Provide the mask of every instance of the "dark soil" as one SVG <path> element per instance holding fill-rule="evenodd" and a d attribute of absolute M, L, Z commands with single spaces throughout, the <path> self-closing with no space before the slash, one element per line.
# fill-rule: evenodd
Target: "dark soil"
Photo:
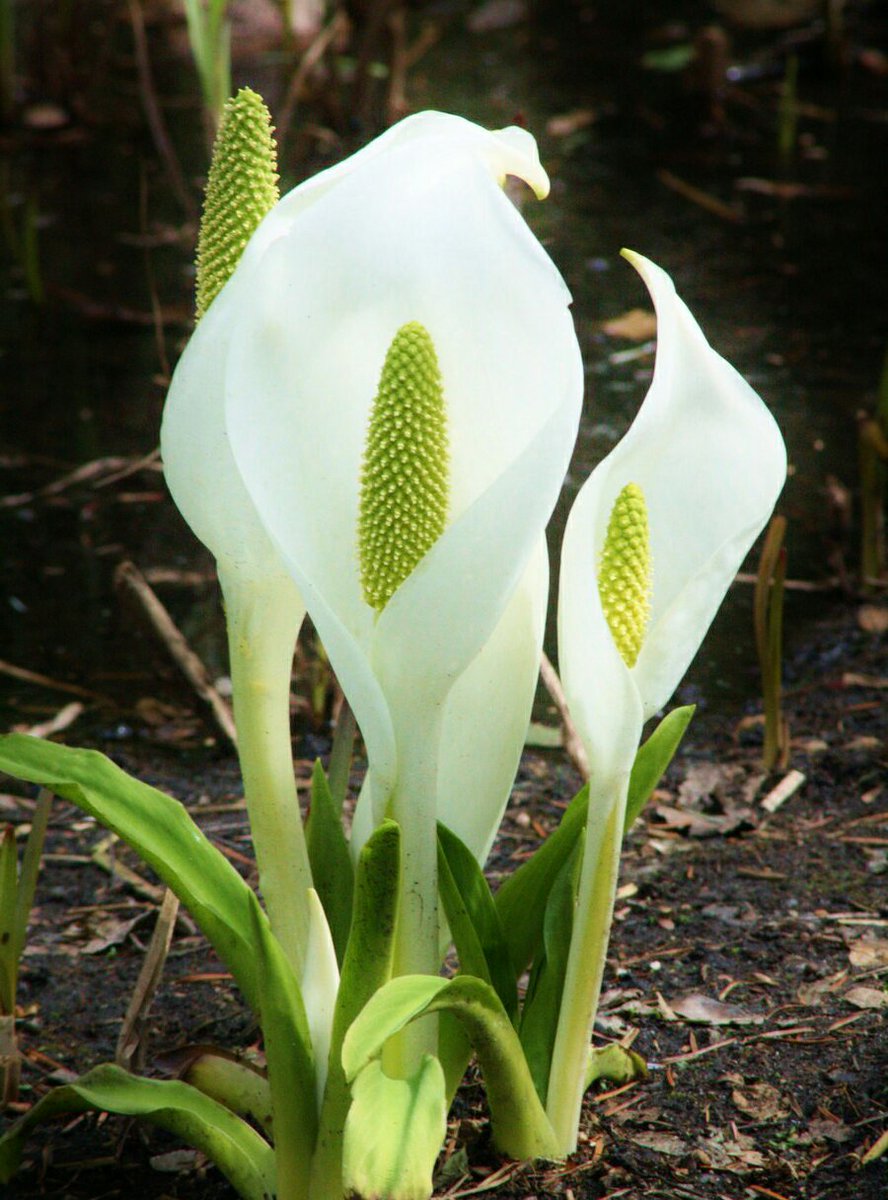
<path fill-rule="evenodd" d="M 588 1097 L 578 1152 L 567 1164 L 527 1169 L 499 1160 L 487 1141 L 482 1088 L 471 1074 L 458 1098 L 441 1191 L 453 1197 L 485 1190 L 498 1197 L 658 1197 L 874 1200 L 887 1194 L 888 1160 L 861 1167 L 860 1157 L 888 1124 L 888 1029 L 884 1018 L 888 970 L 888 827 L 884 637 L 858 628 L 852 608 L 823 617 L 795 671 L 786 706 L 793 736 L 790 767 L 806 776 L 798 789 L 770 816 L 760 803 L 789 772 L 764 777 L 758 762 L 759 726 L 745 714 L 697 717 L 681 754 L 628 842 L 599 1025 L 600 1038 L 629 1040 L 649 1063 L 648 1079 L 622 1087 L 602 1086 Z M 154 905 L 139 890 L 88 861 L 104 832 L 72 807 L 57 804 L 20 985 L 24 1107 L 70 1074 L 110 1058 L 152 924 Z M 220 1200 L 233 1194 L 215 1171 L 164 1135 L 120 1120 L 82 1117 L 55 1126 L 29 1144 L 24 1167 L 7 1194 L 16 1200 L 40 1197 Z M 180 926 L 151 1018 L 146 1072 L 157 1075 L 170 1049 L 195 1040 L 243 1049 L 259 1037 L 254 1023 L 200 935 Z M 185 759 L 160 748 L 149 724 L 122 743 L 103 745 L 123 766 L 181 797 L 215 843 L 249 874 L 249 845 L 235 762 L 219 750 Z M 555 822 L 578 782 L 560 754 L 527 753 L 493 861 L 494 875 L 528 854 Z M 30 809 L 20 784 L 7 782 L 6 819 L 27 822 Z M 114 858 L 153 882 L 134 856 L 118 845 Z M 182 716 L 186 729 L 201 721 L 197 711 Z"/>

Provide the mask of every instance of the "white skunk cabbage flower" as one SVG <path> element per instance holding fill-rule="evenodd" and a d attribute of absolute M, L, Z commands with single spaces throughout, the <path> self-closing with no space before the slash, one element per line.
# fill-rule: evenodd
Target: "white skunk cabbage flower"
<path fill-rule="evenodd" d="M 268 215 L 219 299 L 236 312 L 224 358 L 227 439 L 258 518 L 307 605 L 367 744 L 372 778 L 372 825 L 389 812 L 404 829 L 405 875 L 434 880 L 434 818 L 460 829 L 451 810 L 438 810 L 438 744 L 450 691 L 505 621 L 498 653 L 504 663 L 522 659 L 523 694 L 501 694 L 497 703 L 527 715 L 536 671 L 525 663 L 538 655 L 536 620 L 516 617 L 509 603 L 527 607 L 527 585 L 542 604 L 546 572 L 539 567 L 540 543 L 567 467 L 579 420 L 583 374 L 564 281 L 501 188 L 508 174 L 522 178 L 542 197 L 549 187 L 531 135 L 516 128 L 491 133 L 454 116 L 427 112 L 404 120 L 350 159 L 289 193 Z M 470 771 L 458 796 L 449 784 L 450 805 L 489 809 L 474 839 L 480 848 L 492 835 L 511 781 L 498 772 L 495 798 L 475 794 Z M 489 664 L 477 688 L 488 705 L 493 674 Z M 424 920 L 437 923 L 432 895 Z M 421 969 L 438 970 L 436 950 Z M 420 864 L 411 841 L 423 840 Z M 514 771 L 516 750 L 505 755 Z"/>
<path fill-rule="evenodd" d="M 640 255 L 624 252 L 651 292 L 658 318 L 658 345 L 653 383 L 630 430 L 581 487 L 568 519 L 562 547 L 558 618 L 559 666 L 569 708 L 588 755 L 591 770 L 589 818 L 575 929 L 546 1107 L 567 1153 L 575 1141 L 583 1077 L 569 1065 L 582 1061 L 591 1033 L 615 882 L 629 775 L 645 721 L 666 703 L 686 671 L 744 557 L 769 518 L 786 476 L 786 455 L 782 437 L 767 408 L 740 375 L 712 349 L 667 275 Z M 583 1002 L 578 1004 L 584 977 L 588 984 Z"/>

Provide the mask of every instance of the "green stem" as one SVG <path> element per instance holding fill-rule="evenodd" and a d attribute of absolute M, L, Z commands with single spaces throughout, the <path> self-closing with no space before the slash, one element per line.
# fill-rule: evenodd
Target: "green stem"
<path fill-rule="evenodd" d="M 343 1200 L 342 1168 L 344 1127 L 351 1100 L 351 1093 L 342 1064 L 342 1046 L 346 1033 L 363 1008 L 390 978 L 393 936 L 396 920 L 400 859 L 400 830 L 392 821 L 384 821 L 371 836 L 361 851 L 356 875 L 352 923 L 342 969 L 334 1016 L 327 1080 L 320 1114 L 318 1135 L 312 1165 L 310 1200 Z"/>
<path fill-rule="evenodd" d="M 546 1110 L 562 1153 L 565 1157 L 576 1149 L 578 1125 L 584 1087 L 588 1052 L 604 969 L 617 883 L 624 816 L 626 782 L 615 795 L 590 798 L 590 814 L 573 928 L 550 1073 Z"/>
<path fill-rule="evenodd" d="M 226 573 L 220 564 L 219 576 L 226 604 L 234 710 L 245 795 L 262 892 L 274 934 L 280 942 L 298 980 L 302 978 L 309 924 L 307 893 L 312 881 L 293 768 L 289 708 L 292 656 L 304 612 L 295 589 L 283 580 L 269 586 L 242 583 L 236 575 Z"/>
<path fill-rule="evenodd" d="M 393 975 L 438 975 L 440 962 L 438 939 L 437 831 L 436 810 L 438 760 L 443 706 L 432 706 L 426 710 L 418 704 L 410 714 L 411 722 L 406 735 L 398 739 L 398 778 L 389 807 L 389 815 L 399 824 L 401 831 L 401 870 L 399 904 L 393 956 Z M 388 1074 L 404 1078 L 409 1077 L 419 1068 L 424 1054 L 437 1055 L 437 1016 L 416 1020 L 400 1032 L 386 1049 L 384 1063 Z"/>

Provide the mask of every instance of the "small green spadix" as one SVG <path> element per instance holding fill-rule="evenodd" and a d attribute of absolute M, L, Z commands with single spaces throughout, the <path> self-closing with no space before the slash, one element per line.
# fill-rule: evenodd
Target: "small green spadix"
<path fill-rule="evenodd" d="M 598 575 L 598 585 L 602 608 L 614 642 L 628 668 L 635 665 L 642 646 L 650 610 L 651 576 L 651 560 L 646 502 L 641 488 L 630 482 L 619 492 L 610 514 Z"/>
<path fill-rule="evenodd" d="M 243 88 L 225 104 L 213 150 L 200 227 L 197 252 L 196 313 L 199 320 L 233 273 L 247 242 L 262 219 L 279 199 L 276 147 L 272 135 L 270 115 L 261 97 L 248 88 Z"/>
<path fill-rule="evenodd" d="M 360 578 L 365 600 L 379 612 L 445 530 L 448 509 L 449 459 L 446 413 L 441 376 L 434 345 L 428 331 L 416 321 L 399 328 L 388 350 L 370 417 L 361 476 L 358 529 Z"/>

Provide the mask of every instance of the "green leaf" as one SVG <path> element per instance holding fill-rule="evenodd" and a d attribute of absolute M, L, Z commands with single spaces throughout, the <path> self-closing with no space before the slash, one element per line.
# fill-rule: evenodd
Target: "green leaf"
<path fill-rule="evenodd" d="M 346 1119 L 343 1158 L 343 1183 L 346 1194 L 359 1196 L 365 1200 L 428 1200 L 433 1190 L 433 1169 L 447 1130 L 447 1113 L 444 1078 L 440 1063 L 432 1055 L 424 1055 L 419 1068 L 407 1079 L 394 1079 L 387 1076 L 378 1060 L 368 1062 L 352 1082 L 353 1100 Z"/>
<path fill-rule="evenodd" d="M 306 827 L 307 848 L 314 886 L 322 903 L 340 966 L 343 960 L 351 923 L 354 880 L 354 870 L 340 815 L 330 789 L 327 777 L 319 760 L 316 760 L 312 776 L 310 809 Z"/>
<path fill-rule="evenodd" d="M 496 907 L 509 949 L 516 979 L 536 953 L 541 939 L 546 900 L 555 880 L 572 851 L 581 831 L 585 827 L 589 793 L 587 784 L 573 799 L 556 830 L 547 838 L 530 859 L 503 883 L 495 897 Z M 647 802 L 675 753 L 694 712 L 694 705 L 674 709 L 660 723 L 652 735 L 638 750 L 630 776 L 624 832 L 629 829 Z"/>
<path fill-rule="evenodd" d="M 267 929 L 267 921 L 252 890 L 198 828 L 178 801 L 128 775 L 99 752 L 73 749 L 28 736 L 13 734 L 0 738 L 0 770 L 50 789 L 99 821 L 139 853 L 185 905 L 232 974 L 251 1006 L 259 1012 L 253 928 L 255 923 Z"/>
<path fill-rule="evenodd" d="M 695 48 L 689 43 L 682 43 L 660 49 L 647 51 L 641 58 L 642 68 L 670 73 L 677 72 L 685 69 L 695 58 Z"/>
<path fill-rule="evenodd" d="M 646 1063 L 641 1055 L 616 1043 L 600 1048 L 590 1047 L 584 1090 L 597 1080 L 603 1079 L 620 1084 L 647 1078 L 648 1072 Z"/>
<path fill-rule="evenodd" d="M 518 1005 L 516 983 L 509 950 L 490 888 L 474 855 L 455 834 L 442 824 L 438 823 L 438 855 L 439 887 L 442 903 L 459 957 L 461 971 L 484 980 L 493 986 L 511 1020 L 516 1022 Z"/>
<path fill-rule="evenodd" d="M 344 1126 L 352 1097 L 343 1071 L 341 1048 L 348 1029 L 369 1000 L 390 979 L 394 930 L 397 911 L 400 867 L 400 829 L 394 821 L 384 820 L 366 842 L 359 857 L 354 892 L 354 909 L 348 943 L 344 958 L 335 1008 L 326 1086 L 321 1109 L 317 1146 L 313 1163 L 311 1193 L 312 1197 L 341 1196 L 342 1147 Z"/>
<path fill-rule="evenodd" d="M 861 1165 L 866 1165 L 878 1159 L 888 1152 L 888 1130 L 886 1130 L 876 1141 L 863 1156 L 861 1160 Z"/>
<path fill-rule="evenodd" d="M 526 862 L 502 884 L 495 897 L 496 907 L 509 949 L 516 979 L 536 953 L 541 941 L 546 902 L 553 885 L 585 827 L 589 796 L 588 783 L 578 792 L 565 812 L 558 827 Z"/>
<path fill-rule="evenodd" d="M 61 1114 L 96 1110 L 139 1117 L 174 1133 L 206 1155 L 222 1172 L 245 1200 L 268 1200 L 276 1191 L 274 1154 L 268 1143 L 250 1126 L 221 1105 L 183 1082 L 142 1079 L 110 1064 L 95 1068 L 74 1083 L 54 1089 L 29 1110 L 0 1140 L 0 1182 L 8 1182 L 19 1165 L 24 1140 L 36 1125 Z"/>
<path fill-rule="evenodd" d="M 557 1141 L 537 1095 L 517 1033 L 499 999 L 487 982 L 463 974 L 451 980 L 421 975 L 394 978 L 375 994 L 352 1025 L 343 1043 L 342 1058 L 346 1078 L 352 1082 L 371 1060 L 378 1058 L 386 1041 L 417 1017 L 437 1012 L 449 1012 L 461 1022 L 475 1050 L 484 1075 L 496 1145 L 504 1153 L 515 1159 L 554 1158 L 558 1153 Z"/>
<path fill-rule="evenodd" d="M 624 829 L 624 836 L 637 819 L 670 763 L 694 714 L 696 706 L 690 705 L 674 709 L 664 717 L 655 730 L 637 752 L 630 775 Z"/>
<path fill-rule="evenodd" d="M 15 941 L 15 956 L 20 958 L 25 946 L 29 921 L 38 879 L 45 838 L 52 806 L 52 794 L 46 789 L 40 789 L 31 818 L 31 826 L 25 845 L 20 868 L 16 898 Z"/>
<path fill-rule="evenodd" d="M 562 868 L 546 902 L 542 944 L 535 959 L 522 1012 L 519 1035 L 540 1101 L 545 1105 L 552 1057 L 572 935 L 578 876 L 586 834 L 581 833 L 572 853 Z"/>

